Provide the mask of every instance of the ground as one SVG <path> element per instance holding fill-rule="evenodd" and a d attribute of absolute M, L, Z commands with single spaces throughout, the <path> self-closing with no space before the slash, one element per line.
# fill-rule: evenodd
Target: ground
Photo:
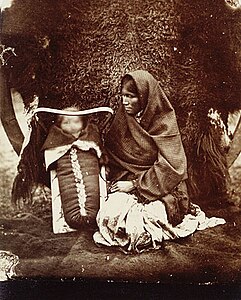
<path fill-rule="evenodd" d="M 225 218 L 226 224 L 195 233 L 187 238 L 172 242 L 166 242 L 161 250 L 145 252 L 139 255 L 127 255 L 115 249 L 98 247 L 94 243 L 92 237 L 93 232 L 76 232 L 56 235 L 52 233 L 51 222 L 51 215 L 49 199 L 42 194 L 37 192 L 37 196 L 41 201 L 36 203 L 35 210 L 25 212 L 15 211 L 11 204 L 11 187 L 15 175 L 18 158 L 11 146 L 2 127 L 0 127 L 1 142 L 0 147 L 0 173 L 1 177 L 0 188 L 0 226 L 1 250 L 10 251 L 19 257 L 19 262 L 15 269 L 13 280 L 29 278 L 38 279 L 42 278 L 68 280 L 78 280 L 82 279 L 108 281 L 147 282 L 151 283 L 213 285 L 239 284 L 241 280 L 241 217 L 240 213 L 241 193 L 240 179 L 241 175 L 241 155 L 230 170 L 231 182 L 233 193 L 231 198 L 234 204 L 226 208 L 214 209 L 205 211 L 208 216 L 219 216 Z"/>

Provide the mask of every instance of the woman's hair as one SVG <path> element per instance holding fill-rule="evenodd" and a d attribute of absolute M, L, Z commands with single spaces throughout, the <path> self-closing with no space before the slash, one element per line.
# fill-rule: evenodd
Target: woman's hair
<path fill-rule="evenodd" d="M 61 114 L 57 115 L 55 120 L 54 123 L 56 126 L 60 127 L 62 121 L 65 116 L 66 115 L 62 115 Z M 79 111 L 78 107 L 74 106 L 70 106 L 72 107 L 68 107 L 63 110 L 68 111 L 73 111 L 71 112 Z M 81 116 L 78 116 L 83 120 L 83 124 L 85 128 L 87 125 L 88 117 L 85 115 Z"/>
<path fill-rule="evenodd" d="M 127 86 L 128 91 L 129 91 L 137 95 L 138 95 L 138 90 L 136 84 L 134 80 L 131 76 L 127 74 L 127 75 L 124 76 L 121 81 L 121 90 L 125 84 L 126 88 Z"/>

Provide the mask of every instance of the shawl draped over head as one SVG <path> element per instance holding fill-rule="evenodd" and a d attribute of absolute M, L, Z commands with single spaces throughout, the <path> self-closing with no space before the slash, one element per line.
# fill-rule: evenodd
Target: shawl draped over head
<path fill-rule="evenodd" d="M 133 116 L 127 114 L 122 102 L 119 107 L 106 136 L 105 146 L 109 156 L 110 162 L 110 180 L 120 180 L 137 179 L 137 190 L 139 194 L 149 200 L 155 200 L 168 194 L 182 181 L 187 179 L 187 163 L 178 127 L 174 110 L 167 98 L 159 83 L 149 72 L 141 70 L 137 70 L 126 74 L 132 77 L 137 87 L 138 95 L 141 104 L 142 112 L 140 123 Z"/>

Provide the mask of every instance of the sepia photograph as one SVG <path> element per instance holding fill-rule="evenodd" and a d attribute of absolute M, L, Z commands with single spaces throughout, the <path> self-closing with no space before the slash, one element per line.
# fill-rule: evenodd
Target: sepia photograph
<path fill-rule="evenodd" d="M 241 299 L 241 0 L 85 0 L 0 0 L 0 299 L 7 299 L 150 299 Z"/>

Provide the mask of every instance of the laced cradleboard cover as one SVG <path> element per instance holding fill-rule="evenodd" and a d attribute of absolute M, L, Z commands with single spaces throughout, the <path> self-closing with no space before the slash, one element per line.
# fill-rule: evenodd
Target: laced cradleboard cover
<path fill-rule="evenodd" d="M 100 186 L 104 185 L 99 182 L 103 179 L 99 176 L 101 169 L 99 162 L 102 152 L 96 138 L 96 128 L 93 124 L 89 124 L 83 134 L 77 139 L 63 132 L 62 130 L 55 126 L 52 127 L 44 145 L 46 168 L 50 171 L 52 199 L 53 221 L 53 227 L 54 233 L 66 232 L 72 230 L 69 228 L 78 229 L 90 225 L 95 225 L 96 216 L 100 206 Z M 47 146 L 55 146 L 50 148 Z M 63 145 L 64 142 L 68 144 Z M 87 139 L 92 138 L 92 140 Z"/>
<path fill-rule="evenodd" d="M 100 203 L 106 196 L 105 169 L 104 165 L 100 166 L 100 159 L 103 153 L 99 131 L 96 125 L 92 123 L 88 123 L 77 139 L 70 134 L 66 133 L 61 129 L 55 125 L 51 127 L 46 140 L 42 148 L 45 158 L 46 169 L 50 171 L 52 200 L 53 228 L 54 233 L 66 232 L 90 226 L 95 226 L 97 213 L 100 207 Z"/>

